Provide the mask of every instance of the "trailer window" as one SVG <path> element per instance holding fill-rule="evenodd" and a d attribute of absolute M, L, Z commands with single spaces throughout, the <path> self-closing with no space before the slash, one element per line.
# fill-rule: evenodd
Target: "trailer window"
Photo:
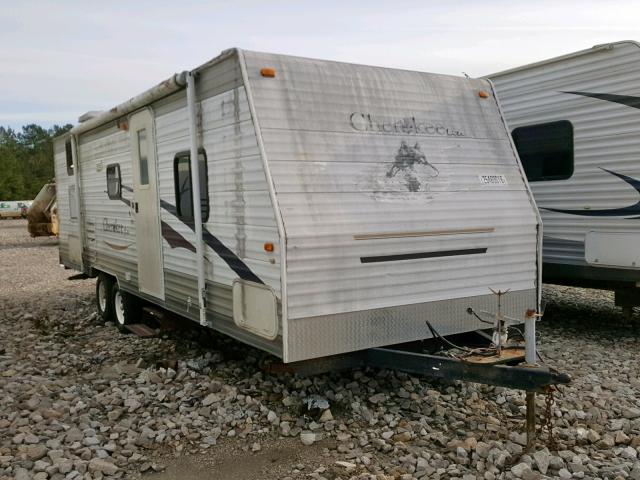
<path fill-rule="evenodd" d="M 121 177 L 120 168 L 119 164 L 112 164 L 107 166 L 106 171 L 107 188 L 108 198 L 113 200 L 117 200 L 121 199 Z"/>
<path fill-rule="evenodd" d="M 139 169 L 140 181 L 140 185 L 144 186 L 149 185 L 148 160 L 148 153 L 147 136 L 146 129 L 142 129 L 137 132 L 138 148 Z"/>
<path fill-rule="evenodd" d="M 66 165 L 66 169 L 69 176 L 72 176 L 74 173 L 73 154 L 72 149 L 71 139 L 67 139 L 65 143 Z"/>
<path fill-rule="evenodd" d="M 174 159 L 174 176 L 177 214 L 181 219 L 188 221 L 193 221 L 192 185 L 190 159 L 190 152 L 179 152 Z M 201 214 L 203 223 L 207 221 L 209 216 L 208 174 L 206 152 L 200 149 L 198 157 L 200 182 Z"/>
<path fill-rule="evenodd" d="M 526 174 L 529 181 L 533 182 L 537 181 L 560 180 L 567 179 L 572 176 L 574 168 L 573 126 L 569 121 L 559 121 L 520 127 L 512 130 L 512 136 Z"/>

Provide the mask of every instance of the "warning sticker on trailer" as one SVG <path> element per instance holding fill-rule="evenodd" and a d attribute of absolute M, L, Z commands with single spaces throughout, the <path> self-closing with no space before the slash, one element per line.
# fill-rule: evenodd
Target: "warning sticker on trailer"
<path fill-rule="evenodd" d="M 488 185 L 508 185 L 507 178 L 503 175 L 478 175 L 481 184 Z"/>

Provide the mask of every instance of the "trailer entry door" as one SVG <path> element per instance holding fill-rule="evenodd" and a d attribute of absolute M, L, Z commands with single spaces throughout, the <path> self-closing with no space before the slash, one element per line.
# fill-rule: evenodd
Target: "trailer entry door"
<path fill-rule="evenodd" d="M 158 204 L 157 178 L 156 167 L 157 163 L 152 114 L 148 109 L 135 114 L 130 118 L 129 127 L 131 138 L 134 192 L 135 202 L 134 206 L 138 263 L 138 273 L 139 291 L 164 300 L 163 270 L 162 265 L 162 244 Z"/>
<path fill-rule="evenodd" d="M 79 187 L 78 154 L 76 139 L 70 136 L 65 143 L 65 149 L 67 173 L 70 182 L 67 188 L 69 218 L 69 222 L 67 235 L 68 253 L 68 257 L 70 261 L 78 271 L 83 271 L 83 246 L 81 224 Z"/>

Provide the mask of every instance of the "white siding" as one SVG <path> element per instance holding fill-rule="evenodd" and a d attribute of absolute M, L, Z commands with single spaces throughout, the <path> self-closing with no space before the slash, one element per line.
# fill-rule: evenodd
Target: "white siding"
<path fill-rule="evenodd" d="M 544 226 L 544 261 L 549 263 L 585 265 L 584 250 L 585 235 L 591 230 L 602 232 L 640 232 L 639 221 L 618 217 L 577 216 L 546 210 L 550 208 L 591 211 L 629 206 L 638 202 L 638 193 L 621 179 L 602 170 L 604 168 L 635 178 L 640 178 L 640 110 L 616 103 L 562 92 L 576 91 L 634 96 L 640 98 L 640 47 L 633 43 L 616 43 L 610 48 L 596 49 L 565 58 L 525 67 L 492 76 L 503 109 L 510 129 L 521 126 L 563 120 L 571 121 L 574 131 L 574 172 L 570 179 L 532 182 L 531 187 L 542 215 Z"/>
<path fill-rule="evenodd" d="M 200 104 L 202 145 L 207 155 L 210 216 L 205 225 L 207 229 L 238 256 L 254 273 L 278 292 L 280 291 L 280 270 L 278 254 L 267 254 L 262 247 L 266 241 L 278 246 L 278 234 L 274 218 L 274 212 L 269 196 L 263 166 L 259 154 L 252 121 L 248 113 L 247 99 L 243 86 L 231 90 L 202 100 Z M 175 155 L 190 149 L 186 107 L 184 97 L 175 110 L 156 116 L 157 145 L 160 183 L 160 198 L 172 205 L 176 204 L 173 167 Z M 186 249 L 166 246 L 163 253 L 166 271 L 190 275 L 195 271 L 195 254 Z M 212 250 L 207 247 L 205 272 L 207 280 L 229 286 L 239 276 Z M 194 235 L 192 230 L 172 214 L 163 209 L 162 220 L 193 243 Z M 195 303 L 197 297 L 191 297 Z"/>
<path fill-rule="evenodd" d="M 111 127 L 80 137 L 79 149 L 82 190 L 82 206 L 84 214 L 85 242 L 85 251 L 93 266 L 117 276 L 122 283 L 137 290 L 137 254 L 135 218 L 130 206 L 121 200 L 109 199 L 107 193 L 106 170 L 109 165 L 116 164 L 120 166 L 123 199 L 133 200 L 133 183 L 129 132 L 115 127 Z M 109 226 L 118 224 L 122 229 Z M 125 274 L 129 274 L 130 280 L 127 280 Z"/>

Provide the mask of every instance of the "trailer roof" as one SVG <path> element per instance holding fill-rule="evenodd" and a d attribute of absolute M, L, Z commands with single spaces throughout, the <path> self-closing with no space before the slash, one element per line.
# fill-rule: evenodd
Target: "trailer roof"
<path fill-rule="evenodd" d="M 640 43 L 633 40 L 625 40 L 621 41 L 596 45 L 590 48 L 571 53 L 532 63 L 486 75 L 485 78 L 493 78 L 528 69 L 562 61 L 572 58 L 600 51 L 613 49 L 615 46 L 623 44 L 631 44 L 640 47 Z"/>
<path fill-rule="evenodd" d="M 186 71 L 175 74 L 152 87 L 122 103 L 89 118 L 85 121 L 78 124 L 70 131 L 60 136 L 62 138 L 72 134 L 77 135 L 96 128 L 122 117 L 150 103 L 159 98 L 172 94 L 186 86 Z M 337 64 L 366 66 L 374 68 L 430 74 L 446 77 L 459 78 L 457 75 L 438 74 L 416 70 L 361 64 L 314 58 L 275 53 L 274 55 L 280 55 L 294 58 L 318 61 Z M 222 51 L 219 55 L 193 69 L 193 73 L 202 71 L 240 52 L 241 48 L 233 47 Z M 266 52 L 251 52 L 258 54 L 269 54 Z M 80 118 L 88 114 L 84 113 Z"/>

